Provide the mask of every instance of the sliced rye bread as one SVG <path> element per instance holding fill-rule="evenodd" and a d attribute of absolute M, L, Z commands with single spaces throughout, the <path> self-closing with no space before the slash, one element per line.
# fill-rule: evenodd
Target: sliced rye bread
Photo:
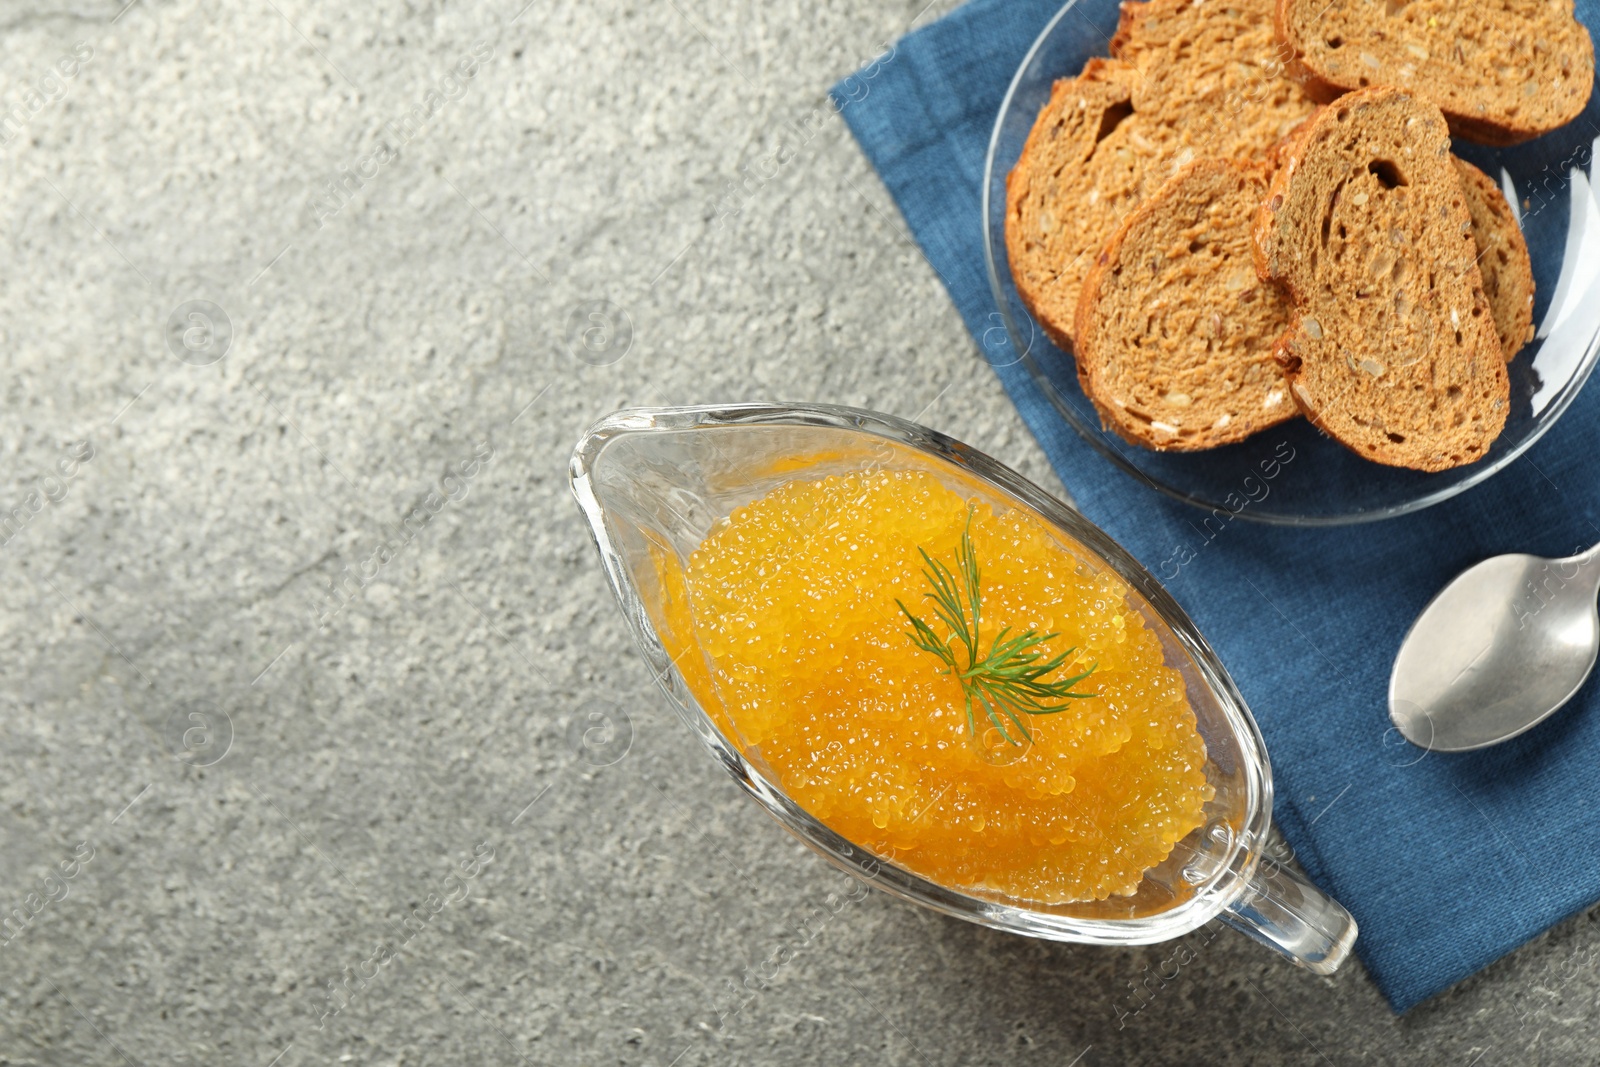
<path fill-rule="evenodd" d="M 1080 383 L 1107 427 L 1134 444 L 1165 451 L 1191 451 L 1231 444 L 1299 414 L 1273 355 L 1273 344 L 1289 325 L 1290 305 L 1278 288 L 1257 278 L 1251 259 L 1252 226 L 1273 172 L 1269 164 L 1205 159 L 1189 164 L 1123 222 L 1086 278 L 1076 315 L 1077 366 Z"/>
<path fill-rule="evenodd" d="M 1481 277 L 1494 315 L 1496 329 L 1508 362 L 1534 337 L 1533 310 L 1535 290 L 1529 251 L 1518 220 L 1498 185 L 1478 168 L 1457 156 L 1451 156 L 1459 174 L 1473 224 L 1473 231 Z M 1280 166 L 1295 141 L 1292 135 L 1275 147 L 1271 157 L 1274 166 Z"/>
<path fill-rule="evenodd" d="M 1060 347 L 1070 350 L 1079 291 L 1096 255 L 1130 212 L 1181 167 L 1198 158 L 1257 158 L 1309 116 L 1317 106 L 1302 87 L 1285 76 L 1272 24 L 1273 0 L 1201 0 L 1153 0 L 1124 4 L 1111 59 L 1092 58 L 1078 77 L 1058 81 L 1007 181 L 1006 246 L 1019 295 L 1047 335 Z"/>
<path fill-rule="evenodd" d="M 1006 247 L 1011 270 L 1019 295 L 1046 334 L 1062 349 L 1071 348 L 1071 323 L 1080 287 L 1096 253 L 1118 218 L 1130 211 L 1143 196 L 1144 155 L 1125 127 L 1132 114 L 1133 86 L 1138 77 L 1131 68 L 1116 61 L 1092 58 L 1078 77 L 1056 81 L 1049 102 L 1040 112 L 1019 159 L 1007 179 Z"/>
<path fill-rule="evenodd" d="M 1292 51 L 1294 68 L 1317 99 L 1328 102 L 1343 93 L 1370 86 L 1391 85 L 1421 93 L 1441 108 L 1456 136 L 1493 145 L 1518 144 L 1565 125 L 1581 114 L 1590 96 L 1594 74 L 1594 48 L 1586 28 L 1574 18 L 1573 0 L 1278 0 L 1275 15 L 1279 38 Z"/>
<path fill-rule="evenodd" d="M 1489 301 L 1506 360 L 1510 361 L 1534 335 L 1533 315 L 1534 285 L 1529 251 L 1518 221 L 1500 187 L 1485 173 L 1467 161 L 1453 157 L 1473 223 L 1473 232 L 1484 289 Z"/>
<path fill-rule="evenodd" d="M 1284 285 L 1294 306 L 1292 323 L 1274 350 L 1297 405 L 1325 432 L 1369 460 L 1431 472 L 1474 462 L 1484 456 L 1504 425 L 1510 400 L 1506 364 L 1478 268 L 1471 219 L 1457 170 L 1451 163 L 1447 123 L 1437 107 L 1397 88 L 1378 87 L 1349 94 L 1322 110 L 1302 131 L 1273 180 L 1256 219 L 1254 253 L 1259 275 Z"/>
<path fill-rule="evenodd" d="M 1292 54 L 1276 40 L 1275 0 L 1129 0 L 1122 4 L 1118 28 L 1108 45 L 1111 55 L 1135 68 L 1140 76 L 1135 98 L 1136 109 L 1152 114 L 1171 128 L 1194 153 L 1193 157 L 1229 158 L 1258 155 L 1309 117 L 1317 103 L 1286 68 Z"/>
<path fill-rule="evenodd" d="M 1289 303 L 1275 285 L 1258 284 L 1253 268 L 1251 230 L 1274 165 L 1202 160 L 1188 166 L 1139 207 L 1115 233 L 1085 281 L 1075 323 L 1077 370 L 1081 387 L 1098 409 L 1104 425 L 1132 443 L 1162 451 L 1200 450 L 1232 443 L 1299 415 L 1273 353 L 1274 343 L 1289 325 Z M 1472 164 L 1453 156 L 1473 220 L 1479 267 L 1507 360 L 1532 336 L 1533 282 L 1521 230 L 1497 186 Z"/>

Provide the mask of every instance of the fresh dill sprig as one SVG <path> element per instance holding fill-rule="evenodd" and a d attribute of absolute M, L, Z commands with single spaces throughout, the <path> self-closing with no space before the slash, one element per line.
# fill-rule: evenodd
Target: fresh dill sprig
<path fill-rule="evenodd" d="M 1032 738 L 1019 715 L 1053 714 L 1070 707 L 1070 701 L 1099 695 L 1072 691 L 1074 686 L 1090 676 L 1098 665 L 1072 677 L 1045 680 L 1078 651 L 1074 647 L 1047 660 L 1041 646 L 1059 635 L 1055 633 L 1040 635 L 1033 629 L 1010 637 L 1010 626 L 1002 629 L 985 652 L 980 652 L 981 576 L 970 532 L 972 513 L 971 509 L 956 553 L 956 571 L 919 548 L 925 567 L 923 573 L 931 588 L 924 598 L 932 602 L 934 614 L 948 627 L 949 635 L 942 640 L 928 623 L 912 614 L 902 601 L 895 600 L 914 628 L 906 634 L 916 646 L 938 657 L 964 688 L 969 729 L 977 736 L 975 706 L 980 707 L 1009 744 L 1020 744 L 1007 728 L 1006 720 L 1031 744 Z M 962 646 L 966 663 L 962 666 L 952 641 Z"/>

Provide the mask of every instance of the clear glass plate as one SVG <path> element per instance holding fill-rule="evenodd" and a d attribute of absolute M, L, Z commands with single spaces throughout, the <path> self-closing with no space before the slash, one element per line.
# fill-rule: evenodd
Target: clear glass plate
<path fill-rule="evenodd" d="M 1117 0 L 1069 0 L 1040 34 L 1020 66 L 1001 107 L 989 146 L 983 189 L 985 251 L 991 286 L 1010 345 L 984 346 L 1026 366 L 1059 413 L 1085 441 L 1142 484 L 1181 500 L 1262 522 L 1296 525 L 1342 524 L 1388 518 L 1436 504 L 1484 480 L 1511 463 L 1552 427 L 1584 385 L 1600 352 L 1600 194 L 1591 186 L 1590 169 L 1600 138 L 1600 102 L 1593 98 L 1578 120 L 1542 138 L 1510 148 L 1493 149 L 1458 140 L 1454 150 L 1498 180 L 1520 216 L 1536 279 L 1535 337 L 1509 365 L 1512 407 L 1503 432 L 1483 461 L 1444 472 L 1423 473 L 1370 463 L 1317 432 L 1305 419 L 1294 420 L 1235 445 L 1199 453 L 1160 453 L 1133 446 L 1102 427 L 1096 412 L 1077 384 L 1072 358 L 1050 342 L 1023 305 L 1012 281 L 1004 242 L 1005 181 L 1056 78 L 1075 76 L 1091 56 L 1104 56 L 1120 15 Z M 1256 470 L 1271 469 L 1284 441 L 1296 451 L 1292 477 L 1278 478 L 1262 500 L 1246 499 Z"/>

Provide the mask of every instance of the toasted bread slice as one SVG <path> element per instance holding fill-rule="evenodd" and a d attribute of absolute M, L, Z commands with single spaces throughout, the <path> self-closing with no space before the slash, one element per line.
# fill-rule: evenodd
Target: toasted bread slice
<path fill-rule="evenodd" d="M 1586 28 L 1574 18 L 1573 0 L 1277 0 L 1275 15 L 1279 37 L 1293 53 L 1293 62 L 1313 94 L 1326 103 L 1343 93 L 1370 86 L 1391 85 L 1423 94 L 1441 108 L 1456 136 L 1488 144 L 1507 145 L 1525 141 L 1565 125 L 1581 114 L 1590 96 L 1594 74 L 1594 48 Z"/>
<path fill-rule="evenodd" d="M 1311 115 L 1317 103 L 1300 83 L 1287 75 L 1286 63 L 1293 55 L 1277 41 L 1274 20 L 1275 0 L 1129 0 L 1122 4 L 1118 29 L 1110 43 L 1110 54 L 1139 72 L 1134 108 L 1158 119 L 1193 152 L 1192 157 L 1230 158 L 1260 155 Z"/>
<path fill-rule="evenodd" d="M 1138 77 L 1132 68 L 1114 60 L 1092 59 L 1077 78 L 1057 80 L 1049 102 L 1040 112 L 1019 159 L 1007 179 L 1006 246 L 1010 267 L 1019 295 L 1047 335 L 1064 350 L 1071 347 L 1071 325 L 1079 290 L 1094 256 L 1119 219 L 1142 199 L 1147 153 L 1131 140 L 1125 127 L 1132 114 L 1133 86 Z"/>
<path fill-rule="evenodd" d="M 1254 252 L 1259 275 L 1284 285 L 1295 307 L 1292 325 L 1275 347 L 1296 404 L 1326 433 L 1368 459 L 1431 472 L 1473 462 L 1485 456 L 1508 416 L 1509 386 L 1505 361 L 1478 267 L 1471 217 L 1450 150 L 1448 127 L 1438 107 L 1398 88 L 1378 87 L 1349 94 L 1321 111 L 1298 136 L 1257 215 Z"/>
<path fill-rule="evenodd" d="M 1533 312 L 1534 284 L 1529 251 L 1518 221 L 1499 186 L 1483 172 L 1469 162 L 1456 157 L 1454 161 L 1471 216 L 1480 272 L 1506 360 L 1510 361 L 1534 336 Z"/>
<path fill-rule="evenodd" d="M 1273 344 L 1289 325 L 1290 304 L 1276 286 L 1258 279 L 1251 260 L 1252 226 L 1273 172 L 1269 164 L 1202 159 L 1189 165 L 1142 204 L 1118 229 L 1086 279 L 1076 315 L 1077 364 L 1080 382 L 1108 427 L 1130 442 L 1157 450 L 1190 451 L 1230 444 L 1299 414 L 1273 355 Z"/>
<path fill-rule="evenodd" d="M 1133 209 L 1180 168 L 1197 158 L 1259 157 L 1313 113 L 1316 104 L 1300 85 L 1286 77 L 1272 29 L 1272 0 L 1208 0 L 1151 0 L 1124 4 L 1121 25 L 1112 43 L 1113 59 L 1091 59 L 1078 77 L 1057 82 L 1049 102 L 1041 111 L 1007 184 L 1006 244 L 1012 273 L 1021 297 L 1047 335 L 1063 348 L 1070 348 L 1081 282 L 1106 242 Z"/>
<path fill-rule="evenodd" d="M 1497 184 L 1474 165 L 1458 157 L 1453 157 L 1473 221 L 1473 230 L 1481 276 L 1494 315 L 1496 327 L 1508 363 L 1532 338 L 1534 333 L 1532 314 L 1535 290 L 1529 251 L 1518 220 Z M 1295 139 L 1292 135 L 1275 147 L 1269 158 L 1275 167 L 1280 165 Z"/>

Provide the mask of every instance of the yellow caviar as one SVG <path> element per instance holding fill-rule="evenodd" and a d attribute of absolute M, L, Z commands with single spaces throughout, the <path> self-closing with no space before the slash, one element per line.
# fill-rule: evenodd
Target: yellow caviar
<path fill-rule="evenodd" d="M 1029 512 L 972 503 L 929 472 L 875 471 L 786 484 L 719 523 L 684 566 L 660 565 L 664 641 L 697 699 L 734 743 L 771 773 L 790 798 L 842 836 L 939 884 L 1050 905 L 1134 893 L 1144 873 L 1203 821 L 1202 807 L 1213 794 L 1204 772 L 1205 752 L 1179 673 L 1164 665 L 1161 643 L 1128 601 L 1128 588 L 1114 572 L 1085 564 Z M 1096 669 L 1075 691 L 1096 693 L 1056 714 L 1021 716 L 1033 740 L 1014 746 L 977 710 L 978 737 L 970 731 L 962 686 L 935 656 L 913 645 L 897 599 L 945 635 L 930 606 L 918 547 L 950 563 L 968 516 L 982 579 L 981 647 L 987 649 L 1002 627 L 1060 635 L 1045 644 L 1048 657 L 1075 646 L 1062 675 Z"/>

